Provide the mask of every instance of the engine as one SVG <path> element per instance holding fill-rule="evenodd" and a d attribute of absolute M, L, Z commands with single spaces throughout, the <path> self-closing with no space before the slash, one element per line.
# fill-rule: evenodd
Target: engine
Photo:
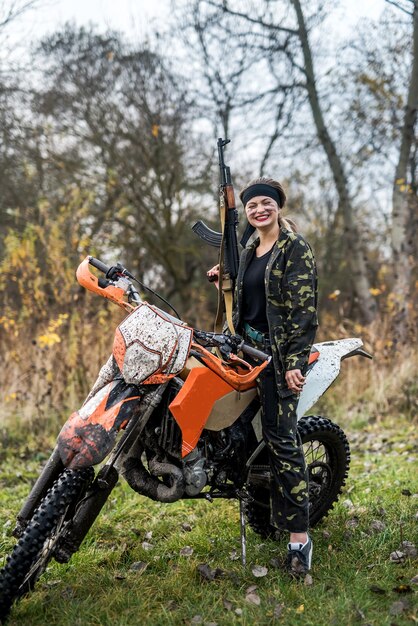
<path fill-rule="evenodd" d="M 248 420 L 240 418 L 232 427 L 218 432 L 204 431 L 197 447 L 183 459 L 181 455 L 182 438 L 180 429 L 168 408 L 173 398 L 178 392 L 182 384 L 181 380 L 173 379 L 167 389 L 162 400 L 146 426 L 141 437 L 131 449 L 128 456 L 121 463 L 121 471 L 128 483 L 135 491 L 152 499 L 164 502 L 173 502 L 183 497 L 195 497 L 209 484 L 212 489 L 221 490 L 233 487 L 241 487 L 245 479 L 245 467 L 248 456 L 248 449 L 255 443 L 251 441 L 252 430 Z"/>

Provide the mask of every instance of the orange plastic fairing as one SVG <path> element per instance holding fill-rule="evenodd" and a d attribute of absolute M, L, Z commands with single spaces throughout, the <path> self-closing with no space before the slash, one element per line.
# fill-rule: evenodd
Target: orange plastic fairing
<path fill-rule="evenodd" d="M 140 396 L 133 396 L 122 399 L 107 409 L 106 408 L 112 386 L 110 386 L 108 391 L 99 404 L 87 417 L 76 411 L 69 418 L 63 427 L 58 437 L 58 448 L 64 465 L 73 469 L 89 466 L 101 462 L 113 446 L 118 431 L 125 427 L 129 420 L 129 413 L 140 399 Z"/>
<path fill-rule="evenodd" d="M 83 287 L 108 299 L 117 304 L 129 312 L 136 308 L 124 300 L 125 291 L 118 287 L 111 285 L 104 288 L 100 287 L 98 283 L 98 278 L 90 271 L 89 258 L 88 255 L 80 264 L 76 272 L 76 276 L 78 281 Z"/>
<path fill-rule="evenodd" d="M 246 362 L 233 355 L 230 356 L 230 362 L 237 365 L 236 369 L 227 366 L 216 356 L 198 344 L 192 344 L 192 348 L 199 353 L 201 358 L 205 365 L 233 388 L 238 391 L 244 391 L 253 387 L 256 379 L 268 364 L 270 359 L 263 362 L 261 365 L 254 367 L 249 366 Z M 244 369 L 243 365 L 247 366 Z"/>
<path fill-rule="evenodd" d="M 265 368 L 270 361 L 266 361 L 259 366 L 253 367 L 240 359 L 231 355 L 230 360 L 236 364 L 237 368 L 233 369 L 224 363 L 216 356 L 198 344 L 192 344 L 193 350 L 200 353 L 200 357 L 206 366 L 193 368 L 188 375 L 182 388 L 169 407 L 177 422 L 182 432 L 182 456 L 189 454 L 195 447 L 215 403 L 219 399 L 233 391 L 245 391 L 254 387 L 256 379 Z"/>
<path fill-rule="evenodd" d="M 202 367 L 192 369 L 182 388 L 170 405 L 169 408 L 176 420 L 182 432 L 182 457 L 184 457 L 194 449 L 214 404 L 218 399 L 231 392 L 234 389 L 226 382 L 211 370 Z"/>

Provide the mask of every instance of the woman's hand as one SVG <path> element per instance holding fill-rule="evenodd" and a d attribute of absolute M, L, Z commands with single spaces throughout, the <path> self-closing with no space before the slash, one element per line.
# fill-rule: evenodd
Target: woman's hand
<path fill-rule="evenodd" d="M 217 289 L 219 289 L 219 264 L 217 264 L 207 271 L 207 276 L 210 281 L 214 283 Z"/>
<path fill-rule="evenodd" d="M 303 385 L 305 381 L 305 377 L 302 374 L 300 369 L 294 369 L 292 370 L 288 370 L 285 374 L 285 378 L 289 389 L 299 394 L 302 390 Z"/>

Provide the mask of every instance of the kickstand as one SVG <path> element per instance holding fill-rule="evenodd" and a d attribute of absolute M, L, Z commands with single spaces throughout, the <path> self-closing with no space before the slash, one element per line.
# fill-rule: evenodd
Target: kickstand
<path fill-rule="evenodd" d="M 247 566 L 246 565 L 246 522 L 244 512 L 244 504 L 243 499 L 240 499 L 240 524 L 241 546 L 241 559 L 243 567 Z"/>

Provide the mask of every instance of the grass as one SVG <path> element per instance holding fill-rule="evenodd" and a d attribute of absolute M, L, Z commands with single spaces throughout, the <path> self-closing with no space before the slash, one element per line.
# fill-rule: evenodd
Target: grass
<path fill-rule="evenodd" d="M 321 405 L 321 412 L 337 418 L 349 436 L 352 449 L 352 465 L 345 491 L 329 517 L 313 530 L 314 556 L 311 585 L 289 579 L 280 564 L 286 552 L 286 537 L 279 542 L 265 541 L 248 529 L 247 568 L 234 556 L 240 552 L 238 503 L 222 501 L 213 502 L 183 501 L 169 505 L 152 502 L 133 493 L 124 482 L 119 483 L 80 550 L 67 565 L 51 564 L 33 593 L 13 608 L 9 625 L 101 626 L 210 624 L 229 625 L 276 624 L 316 626 L 340 625 L 403 626 L 417 623 L 416 602 L 418 586 L 410 581 L 418 572 L 418 562 L 410 557 L 401 563 L 390 562 L 390 556 L 406 539 L 417 544 L 418 498 L 416 428 L 402 396 L 386 397 L 373 404 L 372 397 L 359 388 L 362 378 L 348 372 L 346 388 L 338 387 L 330 397 L 329 406 Z M 54 440 L 39 431 L 35 439 L 22 424 L 0 432 L 3 442 L 0 458 L 0 564 L 15 542 L 11 534 L 15 516 Z M 223 574 L 211 582 L 202 578 L 197 567 L 202 563 L 223 570 Z M 257 578 L 251 571 L 256 564 L 268 568 L 267 576 Z M 252 597 L 259 605 L 249 602 L 248 589 L 255 585 Z M 139 562 L 145 565 L 135 570 L 131 566 Z M 186 554 L 181 553 L 185 547 L 193 548 Z"/>

